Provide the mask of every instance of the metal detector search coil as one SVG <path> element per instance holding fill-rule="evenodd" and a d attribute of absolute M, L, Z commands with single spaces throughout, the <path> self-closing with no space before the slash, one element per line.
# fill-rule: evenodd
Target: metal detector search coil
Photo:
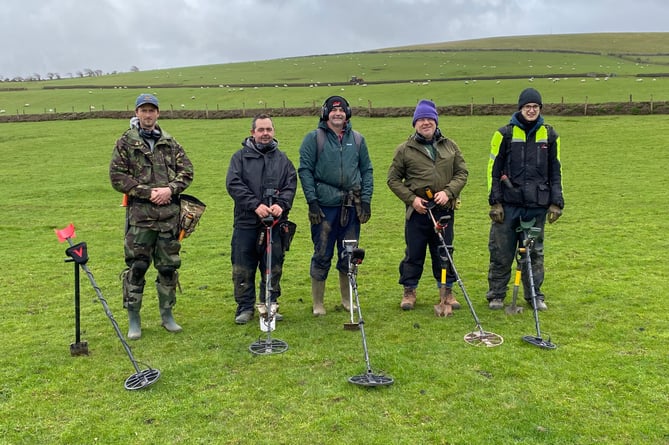
<path fill-rule="evenodd" d="M 451 253 L 454 247 L 447 245 L 443 233 L 450 219 L 450 215 L 441 216 L 438 221 L 434 215 L 432 208 L 428 206 L 427 210 L 434 227 L 435 232 L 438 236 L 441 246 L 439 246 L 439 256 L 445 268 L 450 267 L 462 292 L 470 311 L 476 325 L 476 330 L 469 333 L 464 336 L 464 341 L 471 345 L 478 346 L 483 345 L 487 347 L 493 347 L 501 345 L 504 341 L 502 336 L 488 331 L 484 331 L 466 290 L 463 282 L 455 266 Z M 425 189 L 430 197 L 432 192 L 427 189 Z"/>
<path fill-rule="evenodd" d="M 91 271 L 86 264 L 88 260 L 88 256 L 86 247 L 86 243 L 73 244 L 72 238 L 76 237 L 74 225 L 72 224 L 63 229 L 54 229 L 60 243 L 68 241 L 70 247 L 66 251 L 66 255 L 72 259 L 87 275 L 92 286 L 102 306 L 126 352 L 136 372 L 127 378 L 124 385 L 125 389 L 130 390 L 135 390 L 144 388 L 149 386 L 156 382 L 160 376 L 160 370 L 149 368 L 144 370 L 141 370 L 121 332 L 119 327 L 100 289 L 95 280 Z"/>
<path fill-rule="evenodd" d="M 365 251 L 358 247 L 358 240 L 343 240 L 344 251 L 343 256 L 346 260 L 348 266 L 347 275 L 349 282 L 349 290 L 351 318 L 351 323 L 345 323 L 345 329 L 350 330 L 359 330 L 361 333 L 364 356 L 367 369 L 365 373 L 351 377 L 347 380 L 353 384 L 370 387 L 391 385 L 395 382 L 392 377 L 374 373 L 371 367 L 366 339 L 357 285 L 357 269 L 364 259 Z M 357 311 L 357 324 L 354 319 L 354 311 Z M 355 295 L 355 308 L 354 310 L 353 297 Z"/>

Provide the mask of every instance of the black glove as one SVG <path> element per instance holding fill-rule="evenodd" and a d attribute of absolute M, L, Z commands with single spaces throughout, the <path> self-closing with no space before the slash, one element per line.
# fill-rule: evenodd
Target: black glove
<path fill-rule="evenodd" d="M 492 205 L 489 214 L 490 219 L 494 222 L 500 224 L 504 222 L 504 210 L 502 204 L 498 203 Z"/>
<path fill-rule="evenodd" d="M 317 201 L 312 201 L 309 205 L 308 215 L 310 223 L 315 225 L 320 224 L 325 216 L 319 205 Z"/>
<path fill-rule="evenodd" d="M 360 223 L 364 224 L 369 221 L 369 220 L 371 216 L 371 204 L 363 201 L 361 204 L 361 210 L 359 215 L 358 215 Z"/>
<path fill-rule="evenodd" d="M 548 212 L 548 218 L 547 218 L 549 223 L 551 224 L 555 222 L 562 215 L 562 211 L 557 205 L 553 204 L 552 203 L 549 207 Z"/>

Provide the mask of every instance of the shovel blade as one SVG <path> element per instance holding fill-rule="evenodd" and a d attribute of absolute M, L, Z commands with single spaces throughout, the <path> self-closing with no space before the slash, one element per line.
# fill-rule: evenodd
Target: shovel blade
<path fill-rule="evenodd" d="M 452 306 L 447 304 L 440 303 L 435 305 L 434 304 L 434 308 L 435 316 L 439 317 L 443 317 L 452 316 L 453 310 L 452 311 Z"/>
<path fill-rule="evenodd" d="M 520 306 L 512 305 L 505 308 L 505 310 L 506 314 L 511 315 L 519 314 L 523 312 L 524 308 Z"/>

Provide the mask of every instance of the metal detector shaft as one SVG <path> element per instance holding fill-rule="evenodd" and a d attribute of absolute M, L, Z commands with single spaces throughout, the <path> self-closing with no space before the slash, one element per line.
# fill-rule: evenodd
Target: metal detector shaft
<path fill-rule="evenodd" d="M 540 328 L 537 306 L 537 301 L 536 292 L 534 284 L 534 280 L 530 252 L 530 248 L 525 248 L 526 254 L 526 266 L 531 289 L 532 303 L 534 309 L 533 312 L 535 324 L 536 332 L 538 338 L 542 338 Z"/>
<path fill-rule="evenodd" d="M 458 272 L 456 268 L 441 229 L 441 225 L 435 218 L 431 209 L 427 209 L 434 226 L 446 258 L 450 266 L 458 284 L 462 291 L 470 311 L 474 319 L 476 325 L 479 330 L 483 331 L 478 318 Z"/>
<path fill-rule="evenodd" d="M 467 292 L 463 282 L 456 268 L 451 254 L 442 232 L 444 226 L 439 222 L 435 218 L 431 208 L 429 206 L 427 210 L 435 230 L 437 234 L 445 257 L 462 292 L 471 314 L 475 322 L 478 332 L 473 332 L 466 334 L 464 338 L 467 343 L 474 345 L 483 344 L 488 347 L 500 346 L 503 342 L 503 337 L 495 333 L 484 331 Z"/>
<path fill-rule="evenodd" d="M 528 237 L 525 231 L 525 236 L 523 241 L 526 259 L 525 264 L 527 271 L 531 294 L 536 333 L 536 337 L 530 336 L 524 336 L 523 340 L 529 343 L 544 349 L 555 349 L 556 345 L 550 341 L 550 337 L 547 341 L 543 339 L 541 333 L 539 319 L 537 302 L 537 298 L 532 267 L 531 251 L 534 247 L 534 238 L 530 236 Z M 523 224 L 521 220 L 521 228 Z"/>
<path fill-rule="evenodd" d="M 109 319 L 129 358 L 138 374 L 141 371 L 136 361 L 133 356 L 129 346 L 123 337 L 123 335 L 99 287 L 96 282 L 92 273 L 86 264 L 79 264 L 86 274 L 96 294 L 104 309 L 105 313 Z M 70 238 L 66 238 L 71 248 L 74 245 Z"/>
<path fill-rule="evenodd" d="M 127 390 L 134 390 L 144 388 L 154 383 L 160 376 L 160 370 L 148 368 L 142 372 L 139 367 L 114 318 L 99 287 L 96 282 L 91 271 L 86 265 L 88 259 L 86 243 L 82 243 L 74 245 L 71 238 L 75 236 L 74 224 L 70 224 L 67 228 L 54 230 L 60 242 L 67 241 L 70 247 L 66 250 L 66 254 L 75 262 L 76 266 L 80 266 L 86 273 L 93 288 L 106 313 L 136 372 L 127 378 L 124 385 Z"/>
<path fill-rule="evenodd" d="M 259 339 L 250 345 L 249 349 L 252 353 L 266 355 L 282 353 L 288 349 L 287 343 L 281 340 L 276 339 L 272 339 L 271 332 L 273 331 L 276 320 L 276 309 L 273 310 L 273 306 L 278 307 L 278 305 L 273 305 L 271 301 L 272 289 L 272 259 L 273 227 L 278 223 L 278 219 L 270 215 L 261 220 L 264 226 L 265 250 L 265 271 L 264 278 L 265 282 L 264 303 L 264 314 L 260 313 L 259 320 L 261 331 L 267 331 L 267 336 L 265 340 Z M 269 199 L 269 204 L 271 207 L 272 198 L 270 194 Z"/>
<path fill-rule="evenodd" d="M 353 296 L 355 296 L 355 305 L 357 309 L 358 321 L 357 328 L 361 333 L 364 357 L 366 365 L 366 372 L 361 375 L 352 376 L 347 380 L 351 383 L 362 386 L 371 387 L 392 385 L 394 381 L 391 377 L 379 374 L 375 374 L 372 370 L 368 350 L 364 328 L 364 322 L 359 297 L 356 277 L 357 273 L 357 266 L 363 262 L 365 251 L 357 247 L 357 240 L 344 240 L 345 254 L 347 259 L 349 288 L 351 292 L 350 298 L 351 310 L 353 314 Z"/>

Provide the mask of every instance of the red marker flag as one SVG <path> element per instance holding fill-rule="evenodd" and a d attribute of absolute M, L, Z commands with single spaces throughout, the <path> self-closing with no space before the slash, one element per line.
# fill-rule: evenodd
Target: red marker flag
<path fill-rule="evenodd" d="M 74 225 L 71 222 L 68 226 L 62 229 L 54 229 L 59 241 L 60 242 L 62 243 L 71 238 L 75 238 L 76 237 Z"/>

